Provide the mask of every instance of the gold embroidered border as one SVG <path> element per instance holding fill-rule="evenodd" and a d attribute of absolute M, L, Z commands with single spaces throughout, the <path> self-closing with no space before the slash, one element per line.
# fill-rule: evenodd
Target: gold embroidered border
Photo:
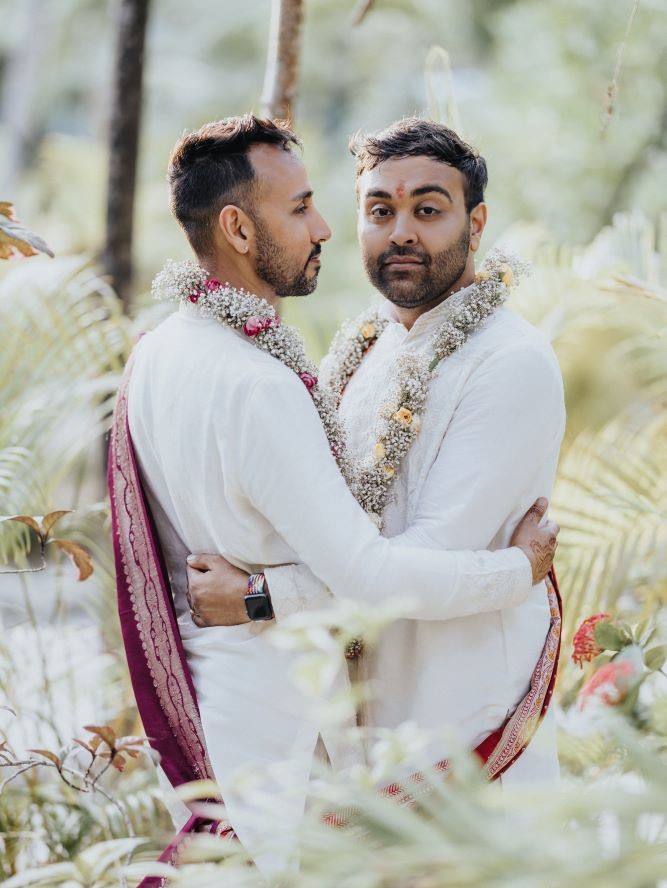
<path fill-rule="evenodd" d="M 539 725 L 552 676 L 557 663 L 562 621 L 556 591 L 548 575 L 546 581 L 551 620 L 549 629 L 542 653 L 531 678 L 530 689 L 509 720 L 503 731 L 501 739 L 496 748 L 485 764 L 485 772 L 491 780 L 508 765 L 512 759 L 528 745 Z"/>

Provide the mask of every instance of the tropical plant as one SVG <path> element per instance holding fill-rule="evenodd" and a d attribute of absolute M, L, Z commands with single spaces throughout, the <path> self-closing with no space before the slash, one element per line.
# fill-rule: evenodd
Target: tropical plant
<path fill-rule="evenodd" d="M 667 600 L 667 453 L 663 444 L 667 430 L 667 364 L 663 340 L 667 331 L 667 294 L 659 282 L 660 269 L 667 269 L 667 253 L 654 228 L 639 214 L 617 216 L 613 227 L 604 230 L 585 251 L 541 251 L 536 258 L 534 282 L 518 295 L 516 307 L 550 336 L 564 372 L 568 411 L 568 428 L 553 498 L 554 513 L 563 527 L 557 563 L 565 596 L 565 636 L 568 643 L 582 615 L 603 611 L 626 613 L 636 621 L 653 613 Z"/>

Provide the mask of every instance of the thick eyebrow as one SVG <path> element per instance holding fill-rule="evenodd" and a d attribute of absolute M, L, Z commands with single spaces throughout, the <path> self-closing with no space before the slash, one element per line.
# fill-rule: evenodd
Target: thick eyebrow
<path fill-rule="evenodd" d="M 392 200 L 392 195 L 388 192 L 381 190 L 369 190 L 364 195 L 365 199 L 370 198 L 378 198 L 388 200 Z"/>
<path fill-rule="evenodd" d="M 433 192 L 441 194 L 448 198 L 449 202 L 453 204 L 453 200 L 448 190 L 440 186 L 433 184 L 428 184 L 415 189 L 411 193 L 411 197 L 416 197 L 425 195 Z"/>
<path fill-rule="evenodd" d="M 300 193 L 291 199 L 293 203 L 294 202 L 300 202 L 312 197 L 313 195 L 313 190 L 311 189 Z"/>
<path fill-rule="evenodd" d="M 414 198 L 431 193 L 439 193 L 445 196 L 453 205 L 453 200 L 451 195 L 448 190 L 438 185 L 432 184 L 427 184 L 411 191 L 410 196 Z M 389 192 L 382 190 L 370 190 L 365 193 L 365 198 L 375 198 L 387 200 L 392 200 L 393 196 Z"/>

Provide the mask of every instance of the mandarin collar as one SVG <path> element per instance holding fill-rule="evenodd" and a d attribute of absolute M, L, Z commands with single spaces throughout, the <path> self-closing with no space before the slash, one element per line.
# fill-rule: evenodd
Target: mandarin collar
<path fill-rule="evenodd" d="M 450 317 L 455 308 L 461 305 L 469 297 L 474 286 L 474 283 L 455 292 L 441 303 L 418 317 L 415 322 L 409 330 L 396 318 L 392 304 L 384 297 L 379 308 L 380 315 L 392 322 L 392 330 L 408 342 L 433 333 Z"/>

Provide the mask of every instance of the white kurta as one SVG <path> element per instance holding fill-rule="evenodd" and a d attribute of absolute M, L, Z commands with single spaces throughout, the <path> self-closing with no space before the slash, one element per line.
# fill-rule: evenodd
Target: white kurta
<path fill-rule="evenodd" d="M 555 355 L 544 335 L 504 307 L 495 313 L 458 352 L 440 364 L 431 388 L 419 435 L 398 474 L 391 501 L 385 512 L 385 534 L 411 546 L 437 546 L 448 549 L 507 546 L 518 521 L 538 496 L 550 497 L 565 423 L 562 379 Z M 390 626 L 365 658 L 366 675 L 373 679 L 375 695 L 366 712 L 370 727 L 394 727 L 409 719 L 433 733 L 453 728 L 467 746 L 473 747 L 504 722 L 528 689 L 529 679 L 543 646 L 549 622 L 549 608 L 543 583 L 518 605 L 447 620 L 401 620 Z M 401 323 L 390 323 L 346 389 L 341 406 L 353 455 L 367 454 L 375 442 L 375 421 L 382 403 L 389 399 L 392 368 L 399 353 L 429 350 L 429 340 L 457 302 L 467 297 L 465 289 L 418 319 L 409 332 Z M 559 774 L 554 731 L 549 715 L 526 753 L 504 776 L 502 781 L 551 779 Z M 323 594 L 306 567 L 269 571 L 272 600 L 280 618 L 283 597 L 288 598 L 296 585 L 301 589 L 300 607 Z M 437 738 L 429 751 L 434 762 L 448 753 Z"/>
<path fill-rule="evenodd" d="M 137 347 L 128 400 L 130 430 L 174 591 L 178 620 L 194 681 L 211 762 L 237 834 L 251 851 L 268 831 L 297 826 L 303 810 L 314 749 L 321 727 L 310 717 L 308 701 L 295 688 L 289 674 L 293 656 L 272 646 L 268 624 L 198 629 L 192 623 L 185 598 L 185 559 L 188 552 L 218 552 L 246 570 L 301 561 L 320 579 L 320 589 L 372 601 L 409 592 L 425 621 L 496 610 L 525 601 L 531 593 L 531 565 L 521 551 L 452 553 L 399 546 L 381 536 L 353 498 L 337 468 L 312 401 L 300 379 L 279 362 L 257 349 L 242 335 L 200 316 L 187 305 L 143 338 Z M 289 794 L 270 784 L 277 799 L 270 823 L 265 823 L 231 792 L 231 777 L 239 767 L 280 763 L 289 759 L 296 763 Z M 268 870 L 276 867 L 276 860 L 257 861 Z"/>

